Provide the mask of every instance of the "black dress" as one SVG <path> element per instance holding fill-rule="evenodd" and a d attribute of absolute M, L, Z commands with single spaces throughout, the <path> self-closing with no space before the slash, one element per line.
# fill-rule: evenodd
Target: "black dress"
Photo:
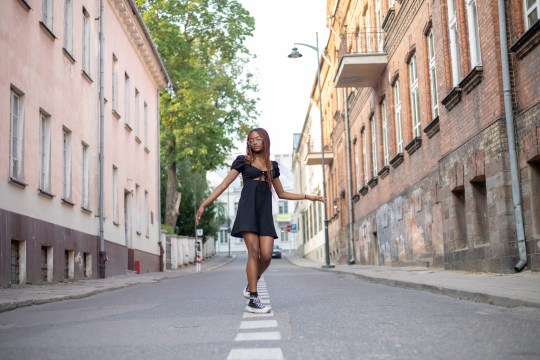
<path fill-rule="evenodd" d="M 271 236 L 275 239 L 278 238 L 274 225 L 272 214 L 272 191 L 266 179 L 266 171 L 263 171 L 245 162 L 245 155 L 239 155 L 232 164 L 231 168 L 240 172 L 243 179 L 243 187 L 238 205 L 238 209 L 233 227 L 231 231 L 231 236 L 239 238 L 242 238 L 242 232 L 251 232 L 256 233 L 260 236 Z M 272 161 L 273 179 L 280 177 L 278 162 Z M 263 180 L 254 180 L 260 178 Z"/>

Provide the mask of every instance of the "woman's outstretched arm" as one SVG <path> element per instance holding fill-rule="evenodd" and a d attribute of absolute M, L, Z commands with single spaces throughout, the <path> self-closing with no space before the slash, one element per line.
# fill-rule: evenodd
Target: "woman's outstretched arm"
<path fill-rule="evenodd" d="M 304 200 L 317 201 L 326 202 L 326 199 L 322 196 L 306 194 L 299 194 L 287 192 L 284 190 L 279 178 L 273 179 L 274 188 L 277 194 L 280 199 L 291 200 Z"/>
<path fill-rule="evenodd" d="M 217 186 L 210 196 L 203 201 L 199 207 L 196 216 L 196 224 L 198 225 L 205 208 L 209 205 L 223 193 L 237 177 L 240 173 L 236 170 L 232 169 L 229 173 L 224 179 L 221 184 Z"/>

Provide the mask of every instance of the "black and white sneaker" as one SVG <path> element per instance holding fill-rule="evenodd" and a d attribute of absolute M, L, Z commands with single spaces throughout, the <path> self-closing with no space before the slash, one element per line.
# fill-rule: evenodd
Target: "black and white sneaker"
<path fill-rule="evenodd" d="M 262 303 L 258 297 L 250 297 L 250 299 L 245 309 L 247 311 L 253 313 L 268 313 L 271 311 L 271 307 L 263 304 Z"/>
<path fill-rule="evenodd" d="M 244 298 L 249 299 L 250 299 L 250 292 L 248 288 L 248 286 L 247 284 L 243 291 L 243 294 Z"/>

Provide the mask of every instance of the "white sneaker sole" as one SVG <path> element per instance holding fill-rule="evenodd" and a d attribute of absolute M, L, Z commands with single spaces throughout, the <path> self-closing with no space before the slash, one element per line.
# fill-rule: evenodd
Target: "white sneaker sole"
<path fill-rule="evenodd" d="M 246 288 L 244 288 L 243 293 L 244 298 L 248 299 L 250 298 L 250 294 L 249 291 L 246 291 Z"/>
<path fill-rule="evenodd" d="M 245 311 L 252 313 L 267 313 L 271 312 L 271 308 L 267 306 L 261 309 L 254 308 L 247 306 L 246 305 Z"/>

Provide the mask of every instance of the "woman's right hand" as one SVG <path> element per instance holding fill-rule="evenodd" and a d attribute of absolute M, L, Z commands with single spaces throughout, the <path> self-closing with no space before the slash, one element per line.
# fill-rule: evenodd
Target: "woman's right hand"
<path fill-rule="evenodd" d="M 205 207 L 201 204 L 197 211 L 196 216 L 196 225 L 198 225 L 201 217 L 204 211 Z"/>

